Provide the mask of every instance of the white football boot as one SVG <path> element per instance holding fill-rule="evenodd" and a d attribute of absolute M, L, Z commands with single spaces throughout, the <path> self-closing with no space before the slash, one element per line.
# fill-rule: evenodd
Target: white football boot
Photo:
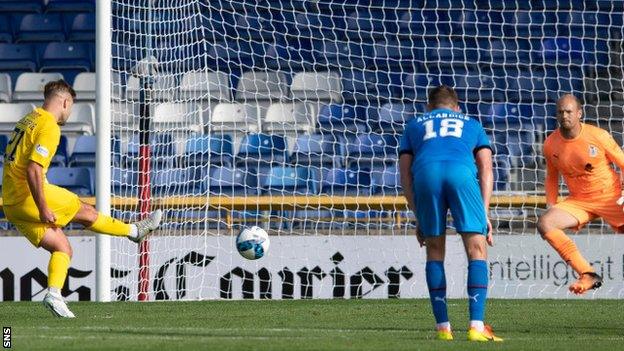
<path fill-rule="evenodd" d="M 75 315 L 70 311 L 61 295 L 56 293 L 48 292 L 45 296 L 42 302 L 46 308 L 52 312 L 52 314 L 58 317 L 69 318 L 75 318 Z"/>
<path fill-rule="evenodd" d="M 146 218 L 140 221 L 131 224 L 137 227 L 137 237 L 128 236 L 128 239 L 136 243 L 140 243 L 144 238 L 154 230 L 158 228 L 161 222 L 162 218 L 162 210 L 155 210 Z"/>

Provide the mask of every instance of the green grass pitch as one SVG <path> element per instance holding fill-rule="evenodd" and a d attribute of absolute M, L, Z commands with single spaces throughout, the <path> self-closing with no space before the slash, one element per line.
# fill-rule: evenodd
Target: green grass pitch
<path fill-rule="evenodd" d="M 428 300 L 399 299 L 395 300 L 326 300 L 162 302 L 148 303 L 69 303 L 77 318 L 73 320 L 55 319 L 40 303 L 22 302 L 0 302 L 0 321 L 3 327 L 11 326 L 13 350 L 103 350 L 107 349 L 128 350 L 340 350 L 432 350 L 437 349 L 462 350 L 475 349 L 528 350 L 621 350 L 624 344 L 624 323 L 622 302 L 617 300 L 489 300 L 487 314 L 497 333 L 506 339 L 504 343 L 477 344 L 465 342 L 465 334 L 468 318 L 466 300 L 449 300 L 449 311 L 455 331 L 455 340 L 451 342 L 435 341 L 432 329 L 433 322 Z"/>

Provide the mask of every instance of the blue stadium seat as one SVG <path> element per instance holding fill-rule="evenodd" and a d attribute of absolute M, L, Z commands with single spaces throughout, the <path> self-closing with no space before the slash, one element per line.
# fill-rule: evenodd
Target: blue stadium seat
<path fill-rule="evenodd" d="M 590 38 L 594 39 L 599 38 L 610 38 L 612 33 L 610 32 L 611 26 L 621 25 L 621 23 L 611 23 L 615 18 L 606 12 L 584 11 L 570 11 L 569 13 L 565 11 L 566 16 L 565 20 L 557 28 L 557 32 L 574 37 L 581 38 Z"/>
<path fill-rule="evenodd" d="M 454 81 L 451 85 L 457 93 L 460 101 L 481 102 L 489 102 L 496 99 L 494 92 L 494 83 L 491 76 L 483 74 L 478 71 L 468 71 L 458 72 L 457 70 L 454 74 Z"/>
<path fill-rule="evenodd" d="M 325 38 L 334 40 L 343 37 L 346 26 L 345 16 L 340 13 L 340 11 L 335 12 L 325 13 L 316 13 L 312 12 L 302 13 L 295 17 L 295 29 L 299 35 L 303 37 L 316 38 L 320 39 Z"/>
<path fill-rule="evenodd" d="M 493 103 L 491 106 L 487 116 L 485 116 L 485 120 L 483 121 L 483 125 L 489 127 L 493 126 L 504 131 L 508 125 L 513 124 L 523 125 L 527 124 L 531 125 L 531 115 L 525 115 L 526 111 L 522 109 L 520 104 L 512 103 Z"/>
<path fill-rule="evenodd" d="M 65 36 L 63 27 L 63 23 L 59 14 L 28 14 L 23 17 L 20 24 L 18 32 L 15 39 L 16 42 L 48 42 L 65 41 Z"/>
<path fill-rule="evenodd" d="M 257 177 L 252 170 L 235 169 L 227 167 L 216 167 L 211 169 L 208 181 L 208 190 L 210 195 L 233 196 L 257 195 L 259 192 Z"/>
<path fill-rule="evenodd" d="M 95 12 L 95 0 L 47 0 L 46 13 L 55 12 Z"/>
<path fill-rule="evenodd" d="M 388 40 L 375 44 L 374 51 L 375 62 L 378 67 L 383 70 L 388 69 L 392 71 L 412 71 L 418 68 L 418 62 L 422 62 L 424 59 L 422 49 L 412 40 L 406 39 L 400 40 L 393 38 Z"/>
<path fill-rule="evenodd" d="M 416 37 L 426 36 L 430 37 L 441 36 L 450 34 L 450 18 L 448 18 L 448 14 L 443 11 L 439 11 L 432 9 L 426 9 L 414 8 L 409 11 L 402 13 L 398 20 L 399 26 L 399 33 L 403 36 Z"/>
<path fill-rule="evenodd" d="M 367 102 L 373 99 L 387 99 L 401 89 L 401 72 L 387 72 L 376 70 L 354 68 L 354 69 L 345 68 L 341 72 L 341 78 L 343 91 L 342 94 L 344 99 L 351 102 L 364 100 Z"/>
<path fill-rule="evenodd" d="M 74 145 L 74 148 L 69 160 L 69 166 L 74 167 L 95 167 L 96 160 L 97 138 L 96 136 L 88 135 L 78 136 Z"/>
<path fill-rule="evenodd" d="M 396 92 L 395 97 L 422 102 L 426 102 L 428 90 L 431 87 L 440 85 L 439 75 L 416 72 L 405 72 L 402 77 L 401 88 Z"/>
<path fill-rule="evenodd" d="M 532 46 L 531 41 L 520 38 L 516 38 L 509 40 L 493 38 L 489 38 L 483 41 L 489 42 L 491 61 L 494 65 L 505 66 L 505 65 L 514 66 L 518 64 L 528 65 L 531 61 L 531 52 L 536 50 L 538 48 Z M 537 58 L 536 63 L 541 62 L 541 58 Z"/>
<path fill-rule="evenodd" d="M 65 135 L 61 135 L 58 147 L 55 154 L 52 159 L 50 163 L 51 167 L 57 166 L 62 167 L 66 166 L 68 163 L 68 140 Z"/>
<path fill-rule="evenodd" d="M 6 150 L 6 147 L 9 139 L 7 135 L 1 134 L 0 135 L 0 165 L 4 163 L 4 150 Z"/>
<path fill-rule="evenodd" d="M 330 167 L 341 163 L 340 146 L 340 141 L 331 135 L 323 134 L 313 134 L 311 135 L 301 135 L 297 137 L 292 155 L 291 156 L 291 162 L 293 165 L 308 166 L 317 168 Z"/>
<path fill-rule="evenodd" d="M 318 193 L 319 185 L 318 176 L 314 170 L 307 167 L 297 166 L 289 167 L 275 167 L 271 168 L 268 176 L 263 179 L 261 186 L 264 194 L 279 195 L 310 195 Z"/>
<path fill-rule="evenodd" d="M 369 113 L 369 125 L 371 130 L 382 133 L 402 133 L 409 120 L 413 119 L 416 113 L 416 109 L 413 103 L 402 103 L 390 102 L 392 103 L 387 103 L 381 106 L 376 113 Z"/>
<path fill-rule="evenodd" d="M 509 23 L 505 24 L 505 19 L 502 12 L 494 11 L 467 9 L 461 12 L 461 21 L 457 21 L 457 26 L 454 30 L 463 32 L 463 35 L 468 36 L 476 36 L 482 38 L 497 38 L 502 37 L 504 32 L 509 32 Z"/>
<path fill-rule="evenodd" d="M 178 161 L 175 149 L 176 145 L 171 134 L 167 133 L 151 133 L 150 148 L 151 166 L 157 169 L 173 167 L 176 166 Z M 126 160 L 125 159 L 127 165 L 135 165 L 131 167 L 136 167 L 140 158 L 140 140 L 138 134 L 134 134 L 128 145 Z"/>
<path fill-rule="evenodd" d="M 356 132 L 362 132 L 366 131 L 366 126 L 365 122 L 366 118 L 366 109 L 360 105 L 352 106 L 354 105 L 328 104 L 321 106 L 318 117 L 317 118 L 319 130 L 323 133 L 330 133 L 341 134 L 346 131 L 355 133 Z"/>
<path fill-rule="evenodd" d="M 577 66 L 570 65 L 569 67 L 563 67 L 559 69 L 555 68 L 547 68 L 545 74 L 545 85 L 547 90 L 548 100 L 551 102 L 556 102 L 560 96 L 566 93 L 572 93 L 578 96 L 582 96 L 584 90 L 584 76 L 583 69 Z"/>
<path fill-rule="evenodd" d="M 250 167 L 258 169 L 285 162 L 287 157 L 287 153 L 286 140 L 284 136 L 256 133 L 258 134 L 248 134 L 244 136 L 241 142 L 240 148 L 235 161 L 237 165 L 242 166 Z"/>
<path fill-rule="evenodd" d="M 187 168 L 164 168 L 153 171 L 151 182 L 152 195 L 156 197 L 165 197 L 171 195 L 182 195 L 189 196 L 202 194 L 202 187 L 204 174 L 200 168 L 192 167 Z"/>
<path fill-rule="evenodd" d="M 535 37 L 539 38 L 552 35 L 552 33 L 557 33 L 558 35 L 562 35 L 562 33 L 557 32 L 556 24 L 558 20 L 555 12 L 533 11 L 519 11 L 514 13 L 515 36 L 522 37 Z"/>
<path fill-rule="evenodd" d="M 499 156 L 495 156 L 493 160 L 494 186 L 494 190 L 499 191 L 503 191 L 510 190 L 510 171 L 511 167 L 508 156 L 504 155 Z"/>
<path fill-rule="evenodd" d="M 67 189 L 80 196 L 92 196 L 94 193 L 91 183 L 91 179 L 88 168 L 52 167 L 48 169 L 47 178 L 50 183 Z"/>
<path fill-rule="evenodd" d="M 322 179 L 321 193 L 336 196 L 344 196 L 371 195 L 373 187 L 373 183 L 369 172 L 365 172 L 354 170 L 336 168 L 328 170 L 323 176 Z"/>
<path fill-rule="evenodd" d="M 136 197 L 138 193 L 138 188 L 139 174 L 136 169 L 129 169 L 113 167 L 111 173 L 111 191 L 113 195 L 124 197 Z"/>
<path fill-rule="evenodd" d="M 392 134 L 378 134 L 373 133 L 369 134 L 362 134 L 358 135 L 354 138 L 348 137 L 345 145 L 346 151 L 346 165 L 351 168 L 364 169 L 373 169 L 380 166 L 397 162 L 398 149 L 398 140 L 396 135 Z"/>
<path fill-rule="evenodd" d="M 395 164 L 386 168 L 384 168 L 379 172 L 372 172 L 373 177 L 374 189 L 374 193 L 379 195 L 386 196 L 392 196 L 401 195 L 402 193 L 399 170 Z"/>
<path fill-rule="evenodd" d="M 8 43 L 12 42 L 13 38 L 13 31 L 10 24 L 10 20 L 9 16 L 4 15 L 0 13 L 0 43 L 4 42 Z"/>
<path fill-rule="evenodd" d="M 95 25 L 96 21 L 94 13 L 81 13 L 76 16 L 73 20 L 70 31 L 69 40 L 73 42 L 84 41 L 95 42 Z"/>
<path fill-rule="evenodd" d="M 33 47 L 28 44 L 8 44 L 0 43 L 0 71 L 5 72 L 10 74 L 14 85 L 18 75 L 24 72 L 35 72 L 37 69 L 37 61 Z"/>
<path fill-rule="evenodd" d="M 37 13 L 42 12 L 43 8 L 43 1 L 39 0 L 22 0 L 18 1 L 12 0 L 2 0 L 0 3 L 0 12 L 9 13 L 17 13 L 21 12 L 28 13 Z"/>
<path fill-rule="evenodd" d="M 363 42 L 367 42 L 387 36 L 397 35 L 398 31 L 398 27 L 396 18 L 396 14 L 391 11 L 384 11 L 378 8 L 364 7 L 358 7 L 352 12 L 346 15 L 346 33 L 348 38 L 359 40 Z"/>
<path fill-rule="evenodd" d="M 264 51 L 265 57 L 264 61 L 266 68 L 277 70 L 282 70 L 289 71 L 294 70 L 298 71 L 309 65 L 309 63 L 313 60 L 310 48 L 302 47 L 303 42 L 292 39 L 291 40 L 279 39 L 274 42 L 264 44 Z"/>
<path fill-rule="evenodd" d="M 210 136 L 195 136 L 191 137 L 186 141 L 184 158 L 186 166 L 206 166 L 211 165 L 232 166 L 234 156 L 231 136 L 227 135 L 214 135 Z"/>
<path fill-rule="evenodd" d="M 609 61 L 609 51 L 608 38 L 590 39 L 564 38 L 550 38 L 542 41 L 541 57 L 543 58 L 544 62 L 552 65 L 557 64 L 566 66 L 571 63 L 577 64 L 592 65 L 597 63 L 606 67 Z"/>
<path fill-rule="evenodd" d="M 91 70 L 91 65 L 88 46 L 86 44 L 66 42 L 64 43 L 51 43 L 47 45 L 40 62 L 41 65 L 40 72 L 57 72 L 62 73 L 66 80 L 71 84 L 76 75 L 81 72 L 87 72 Z"/>

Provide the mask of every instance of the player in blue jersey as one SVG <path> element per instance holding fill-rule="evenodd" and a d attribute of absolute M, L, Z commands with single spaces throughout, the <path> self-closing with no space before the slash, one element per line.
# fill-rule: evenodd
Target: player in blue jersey
<path fill-rule="evenodd" d="M 489 141 L 480 123 L 461 113 L 456 92 L 452 88 L 441 86 L 431 89 L 428 98 L 428 112 L 418 116 L 408 123 L 401 141 L 399 162 L 402 187 L 410 209 L 414 212 L 418 221 L 417 237 L 420 245 L 426 247 L 426 278 L 437 329 L 437 339 L 452 340 L 453 336 L 447 312 L 446 299 L 446 285 L 444 267 L 446 225 L 447 211 L 451 212 L 457 232 L 461 234 L 468 258 L 468 275 L 467 288 L 469 300 L 470 326 L 468 333 L 468 341 L 501 341 L 484 322 L 485 307 L 488 285 L 487 244 L 493 245 L 491 224 L 487 216 L 493 184 L 492 155 Z"/>

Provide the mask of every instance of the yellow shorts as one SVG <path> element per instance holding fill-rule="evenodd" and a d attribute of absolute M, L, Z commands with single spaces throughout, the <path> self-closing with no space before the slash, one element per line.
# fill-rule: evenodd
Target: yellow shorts
<path fill-rule="evenodd" d="M 81 203 L 77 195 L 63 188 L 50 184 L 44 184 L 44 192 L 47 204 L 56 217 L 55 225 L 42 223 L 39 217 L 39 211 L 32 196 L 27 197 L 25 200 L 18 204 L 8 205 L 4 205 L 4 212 L 7 220 L 13 224 L 21 234 L 25 236 L 34 246 L 38 247 L 46 230 L 52 227 L 62 227 L 68 224 L 75 216 L 81 207 Z"/>
<path fill-rule="evenodd" d="M 554 207 L 568 212 L 578 220 L 579 224 L 576 230 L 580 230 L 584 225 L 596 218 L 602 218 L 617 232 L 622 233 L 624 230 L 624 213 L 623 208 L 616 203 L 621 195 L 617 194 L 612 196 L 589 200 L 584 200 L 567 198 L 561 202 L 557 203 Z"/>

